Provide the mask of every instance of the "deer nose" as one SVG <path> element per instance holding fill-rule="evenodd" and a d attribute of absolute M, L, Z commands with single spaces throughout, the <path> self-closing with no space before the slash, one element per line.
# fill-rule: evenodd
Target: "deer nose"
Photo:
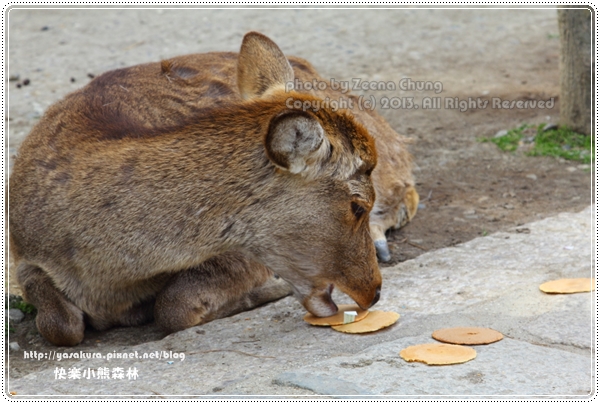
<path fill-rule="evenodd" d="M 381 287 L 377 287 L 375 295 L 371 303 L 370 307 L 371 307 L 377 303 L 379 301 L 380 297 L 380 291 Z"/>
<path fill-rule="evenodd" d="M 391 260 L 391 256 L 388 245 L 387 240 L 383 239 L 384 240 L 375 240 L 374 243 L 378 257 L 381 262 L 387 262 Z"/>

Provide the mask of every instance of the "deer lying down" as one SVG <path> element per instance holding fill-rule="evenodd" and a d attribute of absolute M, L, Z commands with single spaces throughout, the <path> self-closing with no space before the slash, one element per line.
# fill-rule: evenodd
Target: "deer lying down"
<path fill-rule="evenodd" d="M 418 200 L 411 171 L 411 158 L 407 150 L 407 140 L 395 132 L 379 114 L 358 108 L 358 100 L 352 95 L 342 93 L 331 89 L 306 91 L 302 83 L 326 82 L 306 60 L 296 57 L 287 57 L 294 72 L 295 91 L 311 94 L 319 99 L 344 100 L 352 99 L 354 107 L 351 111 L 356 120 L 368 129 L 376 143 L 378 162 L 372 174 L 376 197 L 374 208 L 370 214 L 370 231 L 380 259 L 386 261 L 390 258 L 384 231 L 391 227 L 398 228 L 410 221 L 416 212 Z M 157 119 L 151 124 L 158 125 L 176 111 L 181 114 L 191 116 L 202 113 L 202 109 L 233 102 L 238 102 L 254 93 L 252 88 L 238 88 L 238 54 L 225 51 L 182 56 L 162 61 L 161 72 L 170 81 L 167 89 L 163 80 L 152 80 L 160 97 L 135 94 L 140 98 L 134 101 L 135 105 L 153 105 L 157 110 Z M 265 284 L 256 284 L 252 293 L 240 283 L 236 286 L 240 292 L 239 298 L 231 299 L 228 292 L 228 300 L 219 300 L 213 290 L 218 290 L 216 283 L 213 288 L 201 287 L 206 284 L 206 277 L 199 267 L 184 278 L 180 277 L 182 283 L 197 282 L 193 296 L 171 294 L 168 299 L 178 299 L 181 307 L 196 306 L 200 295 L 206 301 L 213 302 L 211 309 L 202 311 L 203 317 L 174 316 L 171 312 L 161 312 L 163 293 L 159 299 L 155 315 L 163 326 L 168 323 L 167 331 L 178 330 L 254 307 L 260 302 L 272 301 L 284 296 L 288 293 L 283 282 L 278 282 L 269 277 L 270 270 L 235 253 L 226 253 L 201 266 L 218 266 L 222 272 L 247 273 L 249 268 L 242 268 L 243 265 L 253 265 L 252 272 L 265 274 Z M 179 101 L 178 105 L 160 101 L 177 95 Z M 242 52 L 242 67 L 250 64 L 244 62 L 244 58 L 253 57 Z M 222 284 L 231 286 L 231 278 Z M 212 291 L 211 298 L 203 297 Z M 136 92 L 135 88 L 128 88 L 129 92 Z"/>
<path fill-rule="evenodd" d="M 219 302 L 249 300 L 261 293 L 270 274 L 254 269 L 253 261 L 269 268 L 287 281 L 306 310 L 318 316 L 330 316 L 338 310 L 330 295 L 334 285 L 365 309 L 378 301 L 382 279 L 369 229 L 369 214 L 376 199 L 371 177 L 376 161 L 375 143 L 367 131 L 350 113 L 323 108 L 316 112 L 288 108 L 284 102 L 290 97 L 309 102 L 320 102 L 311 95 L 285 91 L 285 83 L 293 79 L 293 70 L 279 49 L 265 36 L 253 32 L 244 37 L 239 62 L 239 87 L 247 100 L 204 109 L 185 103 L 186 86 L 179 77 L 168 77 L 158 62 L 105 73 L 50 108 L 21 145 L 10 180 L 9 220 L 11 252 L 18 262 L 17 275 L 26 299 L 38 308 L 37 325 L 41 334 L 55 345 L 74 345 L 83 340 L 85 321 L 100 330 L 115 325 L 136 325 L 150 320 L 153 308 L 160 324 L 166 311 L 185 321 L 212 309 L 211 295 L 198 297 L 198 288 L 217 294 Z M 229 252 L 235 268 L 246 268 L 246 272 L 224 271 L 210 259 Z M 196 299 L 196 306 L 181 307 L 180 296 Z M 146 106 L 144 99 L 155 100 Z"/>
<path fill-rule="evenodd" d="M 255 307 L 259 304 L 278 299 L 290 293 L 285 283 L 271 278 L 267 268 L 238 253 L 225 253 L 176 278 L 181 285 L 194 284 L 189 295 L 174 293 L 164 293 L 159 296 L 155 310 L 157 320 L 169 333 Z M 345 100 L 352 99 L 354 107 L 351 111 L 356 120 L 365 126 L 374 137 L 378 154 L 378 162 L 372 174 L 376 195 L 375 206 L 370 214 L 370 229 L 380 260 L 388 261 L 390 257 L 384 232 L 391 227 L 398 228 L 410 221 L 416 212 L 418 201 L 411 172 L 411 158 L 406 147 L 407 140 L 396 133 L 378 113 L 359 109 L 356 97 L 330 89 L 319 91 L 306 91 L 301 83 L 325 82 L 308 62 L 296 57 L 287 57 L 294 72 L 295 91 L 307 92 L 319 99 Z M 157 86 L 156 91 L 160 96 L 136 94 L 140 99 L 132 100 L 134 105 L 152 106 L 157 109 L 150 124 L 158 125 L 176 112 L 185 115 L 195 116 L 202 113 L 202 109 L 239 101 L 254 94 L 255 90 L 251 88 L 238 88 L 238 54 L 223 52 L 188 55 L 165 60 L 161 64 L 161 72 L 170 81 L 167 89 L 163 80 L 147 81 Z M 204 307 L 196 316 L 190 316 L 182 309 L 178 315 L 160 309 L 169 306 L 161 302 L 166 299 L 178 302 L 178 307 Z M 253 284 L 240 282 L 233 284 L 232 277 L 238 275 L 238 279 L 248 279 L 248 273 L 255 274 Z M 235 289 L 240 293 L 232 299 L 232 293 L 214 293 L 222 288 Z M 218 266 L 219 271 L 211 271 L 211 285 L 207 283 L 206 270 Z M 177 106 L 162 100 L 178 96 Z M 244 58 L 252 57 L 242 53 L 242 67 L 250 64 L 244 62 Z M 211 303 L 210 308 L 200 303 L 199 299 Z M 136 93 L 136 87 L 127 90 Z M 258 278 L 259 272 L 265 278 Z M 214 282 L 222 278 L 224 282 Z M 174 286 L 170 291 L 178 291 Z"/>

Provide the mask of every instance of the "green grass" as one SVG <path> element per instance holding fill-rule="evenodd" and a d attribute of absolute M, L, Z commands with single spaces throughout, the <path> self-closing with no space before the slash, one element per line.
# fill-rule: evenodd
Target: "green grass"
<path fill-rule="evenodd" d="M 23 313 L 28 314 L 36 313 L 36 308 L 32 305 L 28 303 L 22 301 L 18 303 L 17 303 L 14 308 L 16 308 L 22 311 Z"/>
<path fill-rule="evenodd" d="M 489 138 L 485 138 L 479 139 L 483 142 L 490 142 L 495 144 L 502 150 L 511 152 L 517 150 L 520 142 L 524 136 L 524 132 L 530 125 L 524 124 L 518 128 L 510 129 L 507 134 L 499 137 Z"/>
<path fill-rule="evenodd" d="M 520 145 L 532 140 L 532 145 L 525 154 L 531 156 L 551 156 L 568 160 L 577 161 L 585 164 L 589 164 L 593 162 L 595 151 L 595 147 L 592 136 L 588 136 L 577 133 L 565 127 L 543 131 L 544 124 L 536 125 L 523 124 L 520 127 L 511 129 L 503 136 L 492 138 L 487 138 L 479 139 L 483 142 L 490 142 L 496 144 L 501 150 L 511 152 L 516 151 Z"/>
<path fill-rule="evenodd" d="M 23 313 L 28 314 L 36 314 L 36 310 L 35 306 L 32 305 L 24 301 L 23 301 L 22 297 L 18 296 L 15 296 L 10 303 L 7 300 L 6 308 L 15 308 L 21 310 Z"/>
<path fill-rule="evenodd" d="M 528 154 L 534 156 L 551 156 L 565 158 L 563 159 L 578 161 L 587 164 L 592 163 L 594 157 L 595 147 L 592 136 L 587 136 L 574 132 L 567 128 L 563 127 L 559 127 L 558 129 L 543 131 L 539 128 L 535 140 L 535 146 Z"/>
<path fill-rule="evenodd" d="M 37 314 L 36 308 L 32 305 L 23 301 L 22 297 L 18 296 L 11 296 L 11 298 L 5 300 L 5 309 L 9 309 L 15 308 L 20 310 L 26 314 Z M 8 338 L 10 332 L 14 332 L 15 330 L 9 323 L 9 321 L 5 321 L 5 337 Z"/>

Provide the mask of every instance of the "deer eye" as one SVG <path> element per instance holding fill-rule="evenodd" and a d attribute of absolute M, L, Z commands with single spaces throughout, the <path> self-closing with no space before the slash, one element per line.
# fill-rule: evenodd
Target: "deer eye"
<path fill-rule="evenodd" d="M 355 202 L 351 202 L 351 208 L 353 213 L 357 220 L 361 218 L 366 211 L 362 206 Z"/>

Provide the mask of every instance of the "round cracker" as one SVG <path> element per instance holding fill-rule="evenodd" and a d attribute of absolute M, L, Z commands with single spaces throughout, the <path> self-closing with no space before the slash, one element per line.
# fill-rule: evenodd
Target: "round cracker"
<path fill-rule="evenodd" d="M 452 344 L 467 345 L 472 345 L 489 344 L 503 339 L 503 335 L 499 332 L 488 328 L 474 327 L 456 327 L 454 328 L 449 328 L 437 330 L 433 332 L 432 337 L 439 341 Z"/>
<path fill-rule="evenodd" d="M 562 279 L 546 282 L 539 286 L 540 290 L 546 293 L 553 294 L 565 294 L 585 292 L 589 292 L 595 288 L 595 283 L 594 279 L 590 278 L 573 278 L 569 279 Z"/>
<path fill-rule="evenodd" d="M 399 355 L 408 362 L 416 361 L 425 363 L 429 365 L 445 365 L 463 363 L 471 360 L 476 357 L 476 352 L 473 348 L 457 345 L 434 343 L 426 344 L 411 346 L 402 350 Z"/>
<path fill-rule="evenodd" d="M 358 322 L 335 326 L 331 326 L 334 330 L 347 333 L 365 333 L 377 331 L 392 325 L 399 319 L 400 315 L 394 312 L 374 311 L 370 311 L 364 319 Z"/>
<path fill-rule="evenodd" d="M 335 315 L 327 317 L 317 317 L 308 312 L 304 317 L 304 321 L 305 321 L 312 325 L 321 326 L 329 326 L 340 325 L 344 324 L 344 311 L 356 311 L 357 315 L 355 318 L 354 322 L 360 321 L 366 317 L 370 313 L 366 310 L 361 309 L 358 305 L 353 305 L 347 304 L 338 306 L 338 311 Z"/>

